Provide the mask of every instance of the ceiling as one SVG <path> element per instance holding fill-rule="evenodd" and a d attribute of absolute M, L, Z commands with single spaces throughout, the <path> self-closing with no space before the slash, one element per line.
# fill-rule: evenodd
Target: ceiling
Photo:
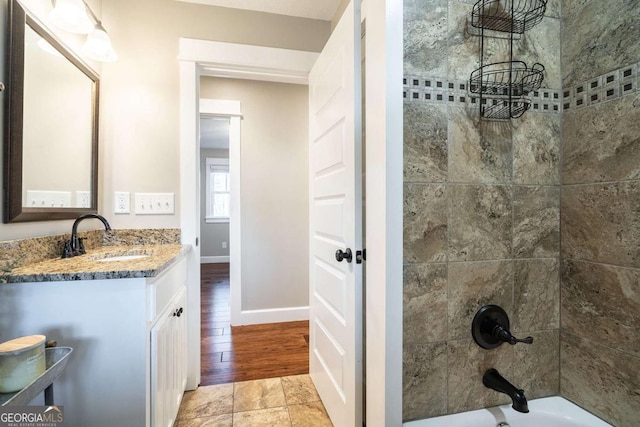
<path fill-rule="evenodd" d="M 332 20 L 342 0 L 178 0 L 184 2 L 201 4 L 239 9 L 251 10 L 276 14 L 330 21 Z"/>
<path fill-rule="evenodd" d="M 229 149 L 229 118 L 221 117 L 211 117 L 201 116 L 200 123 L 200 148 L 211 149 Z"/>

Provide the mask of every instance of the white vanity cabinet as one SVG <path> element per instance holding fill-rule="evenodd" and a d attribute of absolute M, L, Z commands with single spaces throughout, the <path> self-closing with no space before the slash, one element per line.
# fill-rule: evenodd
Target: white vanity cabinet
<path fill-rule="evenodd" d="M 186 304 L 186 272 L 184 262 L 150 287 L 150 313 L 155 312 L 159 308 L 157 316 L 153 319 L 150 331 L 151 359 L 150 397 L 151 401 L 151 426 L 156 427 L 173 427 L 186 384 L 187 374 L 187 317 L 185 312 Z"/>
<path fill-rule="evenodd" d="M 172 427 L 186 384 L 187 354 L 186 258 L 183 252 L 155 277 L 124 278 L 17 283 L 0 284 L 0 341 L 26 335 L 41 334 L 58 341 L 58 346 L 73 346 L 74 350 L 64 371 L 54 384 L 54 404 L 64 406 L 65 426 L 72 427 Z M 33 401 L 33 405 L 40 405 L 43 401 Z"/>

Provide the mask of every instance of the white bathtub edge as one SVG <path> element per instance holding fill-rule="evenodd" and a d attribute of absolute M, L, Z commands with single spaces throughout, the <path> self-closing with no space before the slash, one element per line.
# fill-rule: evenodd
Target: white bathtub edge
<path fill-rule="evenodd" d="M 402 427 L 495 427 L 501 421 L 513 422 L 517 426 L 517 419 L 534 416 L 536 412 L 541 413 L 553 414 L 588 427 L 612 427 L 612 426 L 568 400 L 558 396 L 535 399 L 529 401 L 530 414 L 522 414 L 512 409 L 510 404 L 489 408 L 419 420 L 404 423 Z"/>

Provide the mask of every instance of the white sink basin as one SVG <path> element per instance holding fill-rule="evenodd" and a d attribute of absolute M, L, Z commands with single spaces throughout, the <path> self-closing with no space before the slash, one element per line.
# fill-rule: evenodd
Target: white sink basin
<path fill-rule="evenodd" d="M 112 256 L 104 258 L 98 259 L 95 261 L 104 262 L 109 262 L 126 261 L 140 259 L 145 258 L 150 256 L 146 254 L 137 254 L 135 255 L 128 255 Z"/>

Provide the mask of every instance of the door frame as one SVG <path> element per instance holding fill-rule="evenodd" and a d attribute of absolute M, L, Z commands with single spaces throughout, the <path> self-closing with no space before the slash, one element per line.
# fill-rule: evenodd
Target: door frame
<path fill-rule="evenodd" d="M 366 380 L 364 397 L 366 401 L 366 419 L 369 426 L 400 426 L 402 422 L 402 217 L 403 160 L 402 131 L 403 109 L 402 105 L 403 5 L 395 0 L 367 0 L 366 11 L 367 30 L 366 57 L 366 81 L 375 83 L 366 85 L 366 169 L 367 207 L 366 226 L 367 260 L 365 264 L 367 281 L 366 304 L 367 309 L 365 346 L 366 362 Z M 307 84 L 308 73 L 318 53 L 181 38 L 179 42 L 180 87 L 180 126 L 181 184 L 180 207 L 181 241 L 194 247 L 187 260 L 190 273 L 188 279 L 189 334 L 188 353 L 188 390 L 196 389 L 200 381 L 200 279 L 199 268 L 200 252 L 195 240 L 199 237 L 198 211 L 199 185 L 199 166 L 196 162 L 197 138 L 199 131 L 199 80 L 202 75 Z"/>
<path fill-rule="evenodd" d="M 200 83 L 200 76 L 222 77 L 308 85 L 308 74 L 319 53 L 248 45 L 184 38 L 179 38 L 180 98 L 180 191 L 180 209 L 181 243 L 193 246 L 187 257 L 188 278 L 187 282 L 189 315 L 188 320 L 188 369 L 187 390 L 194 390 L 200 384 L 200 337 L 200 249 L 199 245 L 200 231 L 200 176 L 199 157 Z M 241 323 L 241 295 L 240 286 L 236 286 L 232 278 L 234 293 L 230 295 L 231 303 L 232 322 Z M 230 249 L 230 259 L 232 268 L 240 268 L 240 246 L 235 244 Z M 239 192 L 241 186 L 237 185 L 235 189 Z M 239 279 L 239 273 L 231 276 Z M 240 202 L 240 197 L 236 197 L 236 201 Z M 237 158 L 239 163 L 239 151 Z"/>
<path fill-rule="evenodd" d="M 230 286 L 230 324 L 235 325 L 241 324 L 241 253 L 241 163 L 240 159 L 241 141 L 241 126 L 242 114 L 240 101 L 233 100 L 209 99 L 199 98 L 199 117 L 208 116 L 226 117 L 230 119 L 229 128 L 229 155 L 230 197 L 229 240 Z M 201 207 L 202 200 L 196 206 Z"/>

